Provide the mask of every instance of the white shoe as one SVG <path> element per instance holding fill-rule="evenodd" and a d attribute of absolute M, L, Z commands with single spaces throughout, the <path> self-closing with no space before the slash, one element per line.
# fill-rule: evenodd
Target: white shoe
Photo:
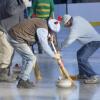
<path fill-rule="evenodd" d="M 84 83 L 87 84 L 95 84 L 100 82 L 100 76 L 96 75 L 93 76 L 92 76 L 89 78 L 84 80 Z"/>

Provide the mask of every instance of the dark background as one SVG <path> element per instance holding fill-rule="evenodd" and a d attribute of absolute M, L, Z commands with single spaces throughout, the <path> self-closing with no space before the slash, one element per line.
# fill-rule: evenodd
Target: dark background
<path fill-rule="evenodd" d="M 54 0 L 54 3 L 57 4 L 63 4 L 68 2 L 71 3 L 82 3 L 95 2 L 100 2 L 100 0 Z"/>

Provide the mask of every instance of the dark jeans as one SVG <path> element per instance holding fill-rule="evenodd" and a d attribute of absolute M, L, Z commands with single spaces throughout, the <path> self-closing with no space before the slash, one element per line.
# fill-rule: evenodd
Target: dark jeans
<path fill-rule="evenodd" d="M 32 52 L 35 53 L 34 50 L 34 45 L 36 45 L 37 43 L 38 48 L 38 53 L 41 54 L 43 53 L 43 50 L 41 45 L 39 41 L 36 43 L 33 43 L 32 46 Z"/>
<path fill-rule="evenodd" d="M 90 76 L 96 75 L 96 74 L 91 67 L 91 66 L 88 61 L 88 60 L 93 53 L 100 47 L 100 41 L 93 41 L 91 42 L 90 42 L 86 44 L 79 49 L 77 53 L 77 57 L 79 70 L 79 75 L 86 75 L 88 77 L 92 77 Z"/>
<path fill-rule="evenodd" d="M 43 53 L 43 49 L 39 41 L 37 42 L 38 48 L 38 53 L 41 54 Z"/>

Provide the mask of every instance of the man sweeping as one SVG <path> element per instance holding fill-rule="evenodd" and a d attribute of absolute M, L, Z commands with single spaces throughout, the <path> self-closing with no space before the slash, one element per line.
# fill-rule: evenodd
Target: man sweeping
<path fill-rule="evenodd" d="M 70 32 L 69 36 L 61 43 L 61 48 L 67 47 L 77 40 L 78 41 L 82 44 L 84 45 L 77 51 L 77 58 L 79 70 L 79 78 L 85 78 L 85 81 L 83 82 L 88 83 L 98 83 L 99 81 L 99 77 L 92 68 L 88 61 L 88 60 L 93 53 L 100 47 L 100 35 L 92 26 L 87 20 L 79 16 L 72 17 L 71 15 L 64 15 L 63 18 L 63 20 L 65 27 L 69 28 L 69 32 Z"/>
<path fill-rule="evenodd" d="M 59 32 L 60 28 L 60 24 L 58 22 L 56 25 L 57 20 L 55 19 L 51 19 L 48 21 L 48 25 L 47 27 L 47 22 L 44 20 L 37 18 L 32 18 L 34 19 L 25 20 L 25 21 L 21 23 L 16 25 L 10 29 L 8 37 L 8 40 L 17 52 L 21 55 L 22 59 L 22 66 L 23 70 L 21 72 L 20 78 L 17 85 L 18 88 L 30 88 L 34 87 L 34 85 L 31 81 L 30 83 L 30 74 L 32 70 L 32 67 L 35 67 L 36 60 L 36 56 L 33 53 L 30 47 L 31 44 L 32 46 L 32 44 L 37 42 L 38 41 L 40 42 L 42 47 L 43 47 L 44 51 L 46 51 L 52 58 L 59 59 L 60 57 L 61 56 L 57 53 L 54 53 L 48 44 L 48 35 L 52 33 L 53 32 Z"/>

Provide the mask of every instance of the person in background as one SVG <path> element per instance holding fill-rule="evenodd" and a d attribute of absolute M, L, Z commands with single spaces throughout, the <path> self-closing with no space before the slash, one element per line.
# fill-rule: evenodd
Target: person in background
<path fill-rule="evenodd" d="M 40 18 L 47 20 L 52 19 L 50 18 L 54 18 L 54 4 L 53 0 L 32 0 L 32 7 L 29 12 L 29 16 L 33 18 L 35 17 Z M 41 55 L 43 51 L 42 52 L 42 48 L 39 42 L 38 44 L 37 42 L 38 46 L 38 51 Z"/>
<path fill-rule="evenodd" d="M 56 19 L 52 19 L 48 21 L 49 28 L 47 25 L 47 22 L 44 20 L 37 18 L 32 18 L 34 19 L 29 19 L 23 22 L 16 25 L 9 30 L 8 40 L 17 52 L 21 55 L 23 63 L 22 61 L 22 65 L 23 69 L 21 72 L 21 75 L 19 76 L 20 78 L 17 85 L 18 88 L 30 88 L 34 87 L 34 85 L 31 81 L 30 83 L 30 75 L 33 67 L 35 67 L 36 61 L 36 57 L 33 53 L 30 47 L 30 45 L 34 43 L 35 42 L 40 41 L 41 45 L 46 52 L 53 58 L 58 59 L 60 59 L 60 55 L 58 53 L 54 53 L 48 44 L 48 36 L 49 34 L 52 35 L 52 32 L 59 32 L 60 28 L 60 24 L 58 22 L 56 25 L 57 20 Z"/>
<path fill-rule="evenodd" d="M 61 48 L 67 47 L 77 40 L 78 41 L 83 45 L 77 52 L 77 58 L 79 70 L 79 77 L 77 78 L 81 79 L 79 78 L 84 79 L 82 78 L 86 79 L 84 81 L 84 83 L 88 84 L 89 83 L 98 83 L 99 81 L 99 77 L 96 73 L 92 68 L 88 61 L 88 60 L 97 49 L 100 48 L 100 35 L 92 26 L 87 20 L 80 16 L 76 16 L 72 17 L 71 15 L 64 15 L 63 18 L 64 26 L 69 29 L 70 34 L 69 32 L 69 34 L 61 44 Z"/>
<path fill-rule="evenodd" d="M 24 0 L 24 2 L 26 5 L 26 9 L 24 11 L 24 17 L 26 18 L 30 18 L 29 13 L 30 10 L 32 6 L 32 0 Z"/>
<path fill-rule="evenodd" d="M 48 19 L 53 18 L 54 18 L 54 4 L 53 0 L 32 0 L 32 7 L 30 11 L 29 16 L 34 17 L 36 17 L 48 20 Z"/>
<path fill-rule="evenodd" d="M 23 17 L 23 12 L 25 8 L 25 7 L 24 3 L 20 0 L 1 0 L 0 3 L 0 50 L 1 48 L 0 57 L 0 83 L 1 81 L 6 82 L 12 82 L 13 80 L 11 76 L 8 76 L 10 64 L 11 62 L 13 52 L 13 48 L 12 47 L 8 42 L 6 38 L 6 35 L 9 29 L 13 26 L 20 22 L 22 19 L 23 21 L 24 15 Z"/>

